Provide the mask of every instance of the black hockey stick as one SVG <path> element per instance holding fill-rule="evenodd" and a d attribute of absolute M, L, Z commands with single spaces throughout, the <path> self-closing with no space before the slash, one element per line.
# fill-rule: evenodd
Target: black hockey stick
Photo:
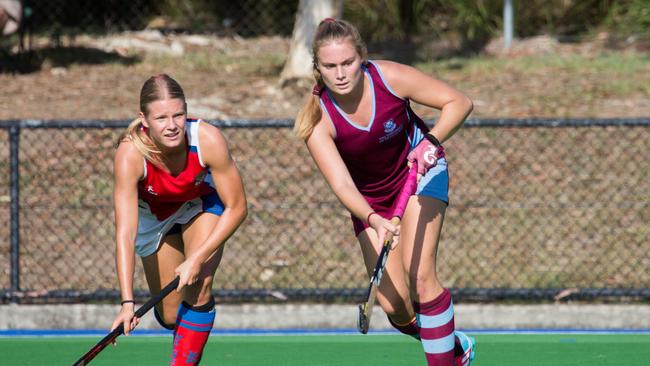
<path fill-rule="evenodd" d="M 123 323 L 121 324 L 103 338 L 77 361 L 72 366 L 82 366 L 86 365 L 100 353 L 105 348 L 110 344 L 118 337 L 124 333 Z M 150 299 L 138 309 L 137 309 L 134 316 L 140 318 L 165 297 L 178 287 L 180 278 L 178 276 L 166 286 L 155 296 Z"/>
<path fill-rule="evenodd" d="M 364 334 L 368 332 L 370 324 L 370 320 L 378 289 L 392 244 L 392 234 L 388 233 L 381 249 L 369 283 L 365 302 L 358 305 L 359 312 L 358 317 L 357 327 L 360 332 Z M 414 194 L 417 188 L 417 164 L 414 162 L 410 169 L 406 182 L 397 200 L 397 204 L 391 221 L 395 226 L 399 225 L 407 203 L 410 196 Z"/>

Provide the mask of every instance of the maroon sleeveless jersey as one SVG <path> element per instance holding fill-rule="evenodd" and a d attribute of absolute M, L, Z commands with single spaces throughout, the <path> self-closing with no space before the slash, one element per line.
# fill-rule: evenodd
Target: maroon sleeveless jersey
<path fill-rule="evenodd" d="M 415 135 L 416 143 L 427 130 L 426 125 L 410 108 L 409 100 L 397 96 L 383 78 L 376 64 L 369 62 L 361 67 L 369 81 L 372 98 L 372 112 L 370 123 L 365 127 L 351 120 L 347 114 L 340 109 L 330 92 L 326 89 L 321 96 L 321 108 L 327 112 L 336 131 L 335 144 L 356 186 L 374 210 L 386 217 L 390 216 L 396 199 L 405 182 L 408 173 L 407 158 Z"/>

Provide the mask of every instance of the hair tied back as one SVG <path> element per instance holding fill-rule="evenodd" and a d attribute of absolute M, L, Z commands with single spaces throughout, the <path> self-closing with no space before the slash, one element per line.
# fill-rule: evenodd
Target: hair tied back
<path fill-rule="evenodd" d="M 318 96 L 320 97 L 322 94 L 324 90 L 324 86 L 320 85 L 318 83 L 314 85 L 312 92 L 313 95 Z"/>

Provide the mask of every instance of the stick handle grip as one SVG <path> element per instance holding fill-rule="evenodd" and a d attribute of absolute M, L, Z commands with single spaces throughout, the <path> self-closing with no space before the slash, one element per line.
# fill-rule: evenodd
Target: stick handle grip
<path fill-rule="evenodd" d="M 389 252 L 391 248 L 393 235 L 389 232 L 386 236 L 381 250 L 378 256 L 370 281 L 366 297 L 365 303 L 359 306 L 359 311 L 357 328 L 363 335 L 368 332 L 370 320 L 372 313 L 372 306 L 374 305 L 376 293 L 381 280 Z M 404 186 L 401 191 L 395 206 L 391 223 L 396 226 L 400 224 L 402 216 L 404 212 L 410 196 L 414 194 L 417 188 L 417 164 L 415 161 L 410 169 Z"/>
<path fill-rule="evenodd" d="M 408 202 L 410 196 L 414 194 L 417 188 L 417 161 L 414 161 L 409 171 L 405 184 L 400 193 L 396 202 L 395 208 L 393 213 L 393 217 L 397 217 L 401 219 L 403 215 Z"/>

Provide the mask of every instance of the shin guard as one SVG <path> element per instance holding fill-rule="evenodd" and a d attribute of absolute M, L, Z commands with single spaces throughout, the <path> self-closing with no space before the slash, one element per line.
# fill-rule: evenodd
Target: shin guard
<path fill-rule="evenodd" d="M 185 302 L 182 302 L 179 308 L 174 335 L 173 349 L 170 366 L 198 365 L 201 359 L 204 347 L 208 338 L 214 322 L 216 312 L 214 308 L 215 304 L 213 297 L 207 304 L 200 306 L 191 306 Z"/>

